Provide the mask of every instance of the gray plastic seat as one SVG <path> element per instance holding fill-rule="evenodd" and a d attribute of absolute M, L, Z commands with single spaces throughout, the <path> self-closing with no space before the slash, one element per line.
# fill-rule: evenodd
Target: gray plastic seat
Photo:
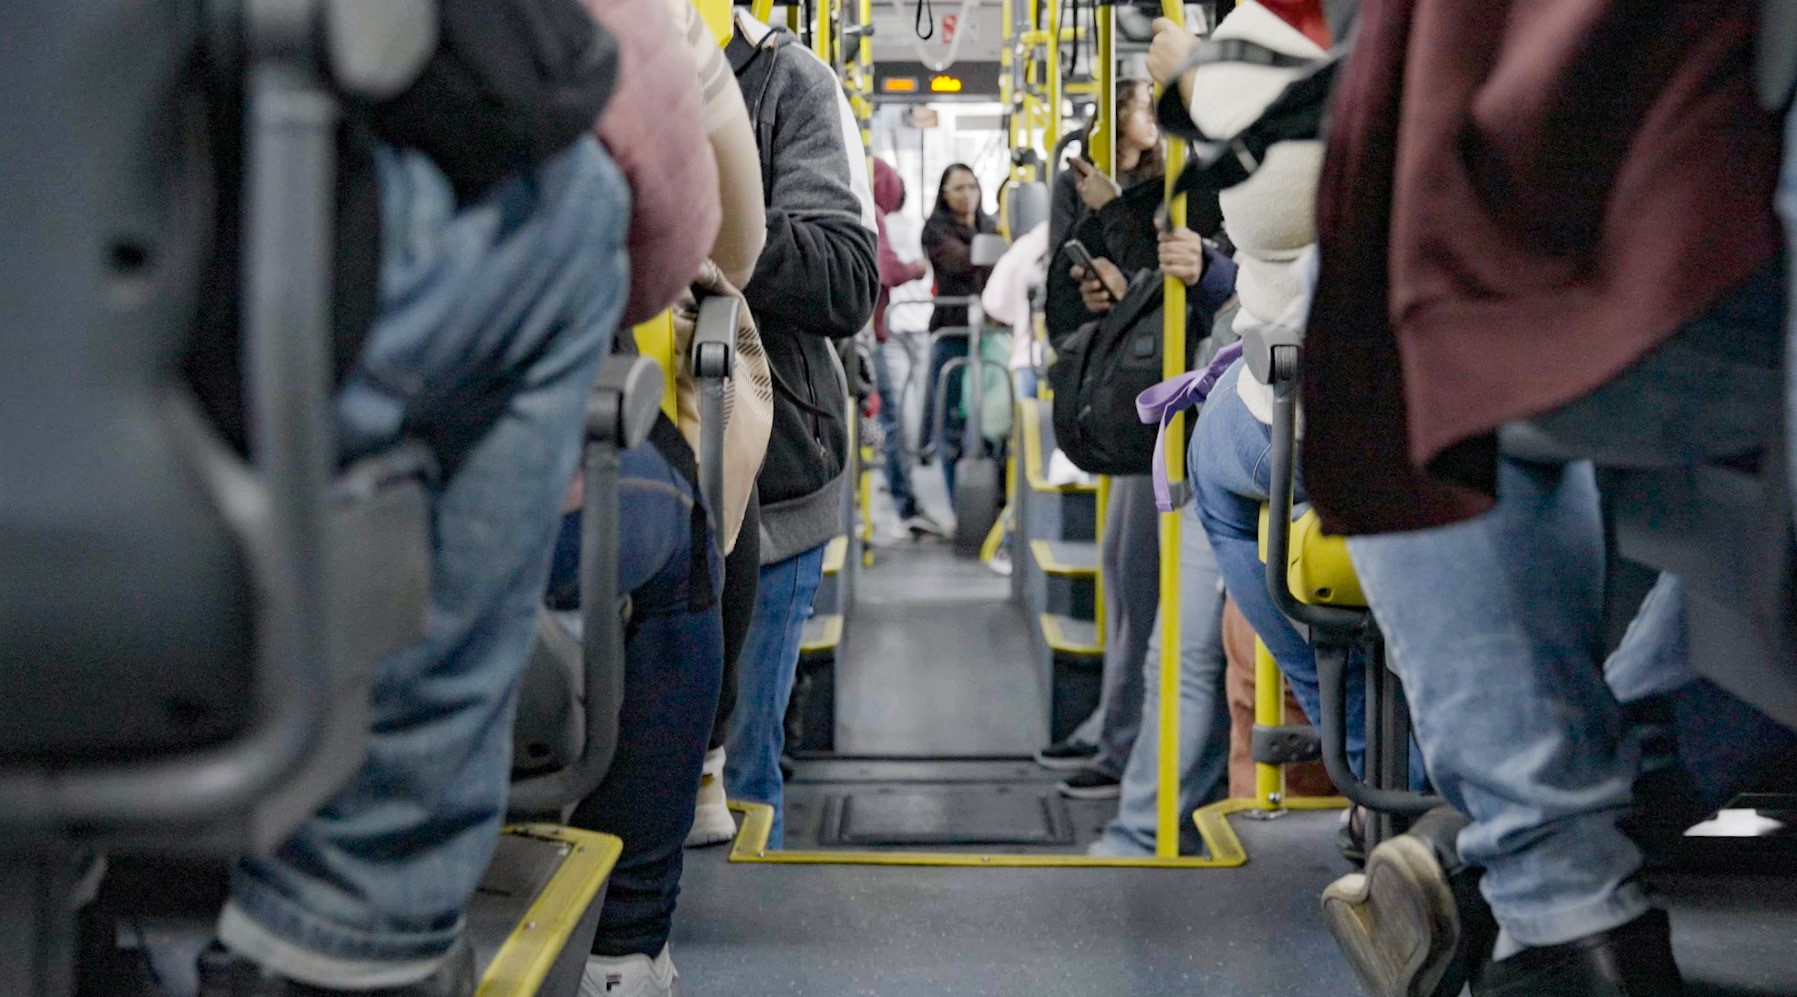
<path fill-rule="evenodd" d="M 0 185 L 0 354 L 0 652 L 0 680 L 8 688 L 8 717 L 0 742 L 0 993 L 60 994 L 68 989 L 74 878 L 79 856 L 100 848 L 230 855 L 274 846 L 354 769 L 362 757 L 370 665 L 421 633 L 430 563 L 421 452 L 403 447 L 338 473 L 331 429 L 330 263 L 336 96 L 323 84 L 325 63 L 365 95 L 404 85 L 428 54 L 434 8 L 417 0 L 295 2 L 282 5 L 21 2 L 0 65 L 9 98 L 0 148 L 8 172 Z M 214 189 L 243 180 L 242 338 L 251 455 L 241 458 L 207 419 L 180 375 L 204 268 Z M 189 74 L 196 55 L 246 79 L 245 107 L 225 110 L 245 122 L 243 176 L 217 175 L 197 120 L 202 97 Z"/>

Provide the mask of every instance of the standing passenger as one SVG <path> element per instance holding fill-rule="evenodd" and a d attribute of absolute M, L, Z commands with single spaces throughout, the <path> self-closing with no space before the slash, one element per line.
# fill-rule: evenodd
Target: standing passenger
<path fill-rule="evenodd" d="M 773 432 L 758 484 L 761 524 L 761 566 L 754 614 L 738 665 L 738 698 L 730 722 L 724 782 L 730 796 L 774 807 L 769 847 L 781 846 L 783 720 L 796 673 L 802 629 L 820 580 L 825 547 L 842 529 L 842 491 L 846 481 L 848 390 L 833 341 L 853 337 L 870 320 L 877 292 L 876 215 L 857 128 L 833 72 L 786 31 L 769 28 L 738 8 L 734 35 L 726 51 L 757 130 L 767 214 L 767 242 L 745 293 L 760 327 L 776 386 Z"/>
<path fill-rule="evenodd" d="M 925 277 L 927 269 L 922 262 L 901 260 L 891 246 L 886 229 L 886 216 L 901 210 L 908 194 L 898 171 L 884 160 L 874 159 L 874 194 L 878 215 L 878 261 L 880 288 L 874 316 L 874 327 L 877 345 L 873 353 L 876 386 L 880 396 L 879 420 L 884 432 L 884 471 L 899 523 L 900 533 L 945 535 L 943 528 L 923 512 L 916 498 L 909 471 L 904 458 L 904 426 L 903 401 L 895 387 L 885 349 L 889 334 L 885 319 L 891 289 Z"/>
<path fill-rule="evenodd" d="M 972 244 L 976 235 L 996 233 L 996 221 L 983 211 L 981 185 L 969 166 L 957 163 L 947 167 L 941 178 L 935 205 L 922 233 L 923 247 L 933 269 L 937 296 L 954 297 L 977 295 L 983 290 L 986 274 L 972 264 Z M 943 426 L 934 425 L 939 373 L 951 359 L 968 355 L 966 338 L 940 338 L 931 351 L 923 440 L 936 442 L 935 454 L 941 459 L 945 482 L 952 500 L 954 488 L 954 465 L 961 455 L 964 418 L 961 413 L 959 379 L 952 380 L 943 404 Z M 964 328 L 969 320 L 966 306 L 944 305 L 935 307 L 928 327 L 933 333 L 946 328 Z"/>

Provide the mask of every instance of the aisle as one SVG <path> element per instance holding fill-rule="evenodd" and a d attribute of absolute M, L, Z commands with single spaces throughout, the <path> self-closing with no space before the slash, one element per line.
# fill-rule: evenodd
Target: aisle
<path fill-rule="evenodd" d="M 1043 745 L 1047 726 L 1041 681 L 1021 610 L 1009 600 L 1009 581 L 975 561 L 956 557 L 948 544 L 907 544 L 878 550 L 875 567 L 863 571 L 837 679 L 837 752 L 847 755 L 942 756 L 1028 756 Z"/>

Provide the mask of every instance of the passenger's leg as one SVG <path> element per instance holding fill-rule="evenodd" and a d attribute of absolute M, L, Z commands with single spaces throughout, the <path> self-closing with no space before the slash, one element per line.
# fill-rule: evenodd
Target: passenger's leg
<path fill-rule="evenodd" d="M 1152 482 L 1144 476 L 1114 477 L 1101 558 L 1109 625 L 1105 635 L 1098 748 L 1090 767 L 1113 782 L 1121 778 L 1143 721 L 1143 662 L 1153 630 L 1159 598 L 1159 545 L 1158 514 L 1154 506 Z"/>
<path fill-rule="evenodd" d="M 708 540 L 706 578 L 694 578 L 692 514 L 695 500 L 692 487 L 647 443 L 624 454 L 620 490 L 625 556 L 620 558 L 620 590 L 630 594 L 626 676 L 617 750 L 605 781 L 573 812 L 572 824 L 622 838 L 625 846 L 610 879 L 593 953 L 602 957 L 658 956 L 667 941 L 681 874 L 684 842 L 693 819 L 700 770 L 716 708 L 722 661 L 720 607 L 715 597 L 694 600 L 695 587 L 703 594 L 721 574 L 721 559 Z"/>
<path fill-rule="evenodd" d="M 1196 504 L 1229 595 L 1277 660 L 1295 695 L 1314 724 L 1319 714 L 1320 696 L 1315 657 L 1310 645 L 1275 604 L 1267 587 L 1265 567 L 1259 553 L 1259 515 L 1270 492 L 1270 428 L 1253 417 L 1235 389 L 1238 378 L 1247 375 L 1245 365 L 1239 360 L 1222 377 L 1202 411 L 1191 443 L 1190 465 Z M 1349 762 L 1359 772 L 1364 751 L 1364 670 L 1350 666 L 1348 678 L 1347 726 Z M 1302 476 L 1295 483 L 1295 501 L 1303 501 Z"/>
<path fill-rule="evenodd" d="M 1639 766 L 1638 746 L 1624 735 L 1621 709 L 1606 685 L 1597 655 L 1601 639 L 1603 549 L 1596 488 L 1590 466 L 1552 467 L 1505 460 L 1500 465 L 1498 506 L 1475 521 L 1415 533 L 1351 538 L 1350 549 L 1364 588 L 1390 644 L 1392 663 L 1404 682 L 1419 743 L 1438 791 L 1475 822 L 1458 839 L 1463 859 L 1486 870 L 1482 889 L 1499 921 L 1520 946 L 1553 945 L 1627 924 L 1648 909 L 1635 877 L 1642 854 L 1617 825 L 1632 803 L 1632 785 Z"/>
<path fill-rule="evenodd" d="M 1797 522 L 1797 266 L 1793 266 L 1788 276 L 1790 314 L 1787 323 L 1787 347 L 1786 380 L 1787 389 L 1786 432 L 1787 452 L 1794 522 Z M 1794 104 L 1787 118 L 1784 163 L 1778 194 L 1778 207 L 1786 228 L 1789 260 L 1797 261 L 1797 104 Z"/>
<path fill-rule="evenodd" d="M 949 496 L 953 498 L 955 466 L 962 454 L 965 417 L 961 410 L 961 378 L 959 374 L 950 377 L 941 404 L 937 404 L 940 373 L 950 360 L 967 356 L 967 340 L 959 338 L 940 338 L 935 341 L 931 351 L 928 386 L 926 394 L 925 432 L 922 437 L 926 444 L 934 440 Z M 936 425 L 936 411 L 940 407 L 942 411 L 941 425 Z"/>
<path fill-rule="evenodd" d="M 723 844 L 735 837 L 737 826 L 730 811 L 723 781 L 730 719 L 737 700 L 738 665 L 752 624 L 759 581 L 760 525 L 758 493 L 753 487 L 736 545 L 725 560 L 725 580 L 722 595 L 723 672 L 716 713 L 701 774 L 693 826 L 686 843 L 689 848 Z"/>
<path fill-rule="evenodd" d="M 1188 505 L 1181 513 L 1180 685 L 1179 726 L 1180 818 L 1181 854 L 1193 854 L 1199 846 L 1190 816 L 1194 810 L 1222 796 L 1228 760 L 1230 724 L 1223 684 L 1224 660 L 1221 633 L 1223 594 L 1215 560 L 1195 511 Z M 1103 855 L 1153 855 L 1158 823 L 1159 739 L 1161 632 L 1158 619 L 1143 662 L 1144 686 L 1142 726 L 1124 773 L 1119 811 L 1090 851 Z"/>
<path fill-rule="evenodd" d="M 783 844 L 783 780 L 779 764 L 785 740 L 784 720 L 795 677 L 803 628 L 819 585 L 825 545 L 761 569 L 754 618 L 738 664 L 738 702 L 731 719 L 725 781 L 728 794 L 738 800 L 768 804 L 775 810 L 768 846 L 777 849 Z"/>
<path fill-rule="evenodd" d="M 432 498 L 435 528 L 429 617 L 422 641 L 380 662 L 375 669 L 368 757 L 357 775 L 272 856 L 247 859 L 237 869 L 218 935 L 229 949 L 266 969 L 317 986 L 349 989 L 405 985 L 433 975 L 461 933 L 463 912 L 495 847 L 505 806 L 515 694 L 546 581 L 559 501 L 576 465 L 588 391 L 621 309 L 624 287 L 621 236 L 629 214 L 625 182 L 595 142 L 584 140 L 527 179 L 512 181 L 458 214 L 447 182 L 421 155 L 387 152 L 381 155 L 384 243 L 383 308 L 338 408 L 340 438 L 348 452 L 371 450 L 399 437 L 402 427 L 432 442 L 449 476 Z"/>
<path fill-rule="evenodd" d="M 872 350 L 877 387 L 881 400 L 879 422 L 886 436 L 883 442 L 884 473 L 897 516 L 901 522 L 917 514 L 918 509 L 904 455 L 903 414 L 900 408 L 902 401 L 892 379 L 887 351 L 893 344 L 882 343 Z"/>

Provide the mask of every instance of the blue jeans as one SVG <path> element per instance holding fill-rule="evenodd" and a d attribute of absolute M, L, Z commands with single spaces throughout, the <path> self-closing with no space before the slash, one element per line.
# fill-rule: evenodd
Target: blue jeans
<path fill-rule="evenodd" d="M 1629 813 L 1650 730 L 1624 722 L 1622 703 L 1665 695 L 1674 708 L 1678 758 L 1711 805 L 1727 799 L 1756 765 L 1793 744 L 1791 734 L 1693 673 L 1684 644 L 1683 603 L 1676 580 L 1661 578 L 1608 665 L 1600 665 L 1604 550 L 1597 489 L 1591 464 L 1546 465 L 1505 458 L 1500 461 L 1497 506 L 1477 519 L 1437 529 L 1350 540 L 1351 555 L 1390 647 L 1413 711 L 1416 735 L 1433 781 L 1448 800 L 1474 820 L 1458 841 L 1463 858 L 1486 869 L 1482 888 L 1507 936 L 1518 946 L 1554 945 L 1628 923 L 1648 908 L 1635 878 L 1643 856 L 1617 822 Z M 1782 344 L 1783 274 L 1770 267 L 1599 391 L 1534 421 L 1564 447 L 1616 466 L 1674 465 L 1733 455 L 1753 442 L 1781 403 L 1782 386 L 1767 372 Z"/>
<path fill-rule="evenodd" d="M 753 620 L 738 663 L 738 702 L 730 720 L 725 773 L 726 793 L 739 800 L 764 803 L 773 807 L 774 815 L 768 846 L 776 849 L 783 845 L 783 779 L 779 764 L 785 740 L 784 720 L 796 676 L 802 633 L 821 579 L 825 544 L 811 550 L 761 568 Z"/>
<path fill-rule="evenodd" d="M 576 466 L 588 392 L 624 304 L 626 266 L 622 237 L 629 214 L 628 186 L 595 141 L 585 138 L 526 177 L 510 180 L 459 212 L 447 179 L 421 154 L 379 151 L 383 231 L 382 308 L 336 408 L 340 445 L 352 455 L 413 435 L 432 444 L 447 475 L 432 494 L 433 550 L 429 614 L 424 639 L 378 663 L 373 673 L 372 730 L 362 769 L 272 856 L 246 858 L 235 871 L 219 934 L 228 947 L 278 973 L 315 984 L 399 985 L 429 975 L 461 932 L 463 912 L 494 850 L 505 809 L 516 694 L 545 583 L 561 494 Z"/>
<path fill-rule="evenodd" d="M 918 506 L 906 461 L 902 406 L 903 400 L 892 379 L 887 351 L 893 344 L 880 344 L 872 351 L 877 390 L 881 398 L 879 422 L 884 432 L 883 460 L 884 474 L 897 515 L 902 520 L 916 515 Z"/>
<path fill-rule="evenodd" d="M 955 465 L 963 454 L 966 423 L 961 401 L 963 377 L 958 374 L 948 378 L 942 400 L 938 403 L 939 383 L 942 370 L 951 360 L 968 356 L 968 340 L 964 337 L 936 338 L 930 353 L 923 431 L 920 438 L 928 445 L 933 441 L 936 445 L 935 454 L 941 465 L 948 494 L 953 499 L 955 480 Z M 942 410 L 942 424 L 937 426 L 936 413 L 939 406 Z"/>
<path fill-rule="evenodd" d="M 621 837 L 625 846 L 611 877 L 592 952 L 604 956 L 656 955 L 667 942 L 683 867 L 684 841 L 693 821 L 701 768 L 716 712 L 723 667 L 721 608 L 722 559 L 713 539 L 706 551 L 712 597 L 694 607 L 694 579 L 692 514 L 696 499 L 692 486 L 647 442 L 621 455 L 619 591 L 630 594 L 624 697 L 619 717 L 620 735 L 612 765 L 603 783 L 573 811 L 572 825 Z M 579 536 L 581 515 L 570 514 L 564 532 Z M 564 567 L 568 545 L 558 545 L 558 568 Z M 577 570 L 579 547 L 571 549 Z"/>
<path fill-rule="evenodd" d="M 1196 854 L 1201 846 L 1189 816 L 1193 811 L 1221 797 L 1226 790 L 1230 721 L 1224 687 L 1225 661 L 1221 638 L 1222 586 L 1217 564 L 1195 509 L 1188 505 L 1181 512 L 1180 548 L 1179 804 L 1182 854 Z M 1139 856 L 1154 855 L 1158 822 L 1158 807 L 1161 631 L 1158 618 L 1143 662 L 1144 690 L 1140 731 L 1124 771 L 1118 814 L 1107 824 L 1093 850 L 1098 854 Z"/>
<path fill-rule="evenodd" d="M 1316 724 L 1320 707 L 1318 674 L 1312 646 L 1275 604 L 1267 587 L 1265 566 L 1259 555 L 1259 514 L 1270 493 L 1270 428 L 1253 416 L 1235 390 L 1238 378 L 1248 376 L 1244 363 L 1238 360 L 1223 374 L 1201 412 L 1189 449 L 1189 465 L 1196 505 L 1228 594 L 1275 658 L 1306 715 Z M 1361 771 L 1365 740 L 1365 672 L 1357 656 L 1348 665 L 1347 740 L 1350 765 L 1357 772 Z M 1306 500 L 1300 468 L 1294 475 L 1294 503 Z"/>

